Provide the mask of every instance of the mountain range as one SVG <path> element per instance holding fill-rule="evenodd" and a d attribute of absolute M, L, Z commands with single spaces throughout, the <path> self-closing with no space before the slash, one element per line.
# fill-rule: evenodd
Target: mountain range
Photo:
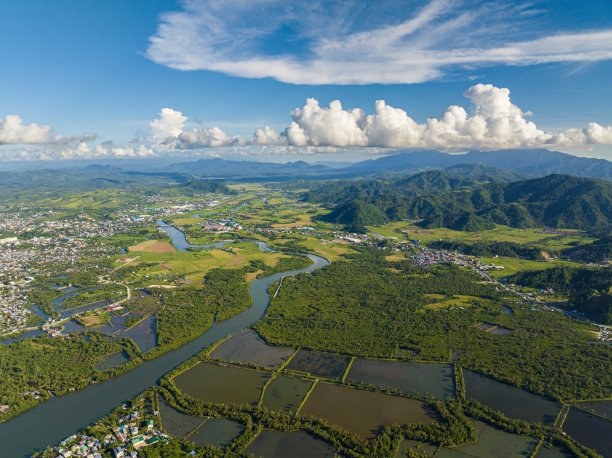
<path fill-rule="evenodd" d="M 570 228 L 604 233 L 612 229 L 612 182 L 603 180 L 555 174 L 540 178 L 505 183 L 497 182 L 481 185 L 464 186 L 463 181 L 455 181 L 456 186 L 450 191 L 446 191 L 443 186 L 431 186 L 432 182 L 446 184 L 445 172 L 426 172 L 406 180 L 400 179 L 377 187 L 372 185 L 364 189 L 357 199 L 340 201 L 326 218 L 329 221 L 343 224 L 351 229 L 362 229 L 366 225 L 379 224 L 391 220 L 420 220 L 420 225 L 427 228 L 445 227 L 457 230 L 470 231 L 493 229 L 496 223 L 520 228 L 535 227 Z M 419 184 L 424 191 L 419 193 L 415 188 Z"/>

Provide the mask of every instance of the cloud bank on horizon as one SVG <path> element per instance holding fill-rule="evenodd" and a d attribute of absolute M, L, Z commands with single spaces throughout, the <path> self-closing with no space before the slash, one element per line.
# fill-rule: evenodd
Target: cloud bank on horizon
<path fill-rule="evenodd" d="M 155 34 L 150 37 L 146 56 L 158 64 L 182 71 L 207 70 L 245 78 L 272 78 L 285 83 L 319 85 L 419 83 L 435 80 L 450 74 L 457 68 L 482 68 L 496 65 L 525 66 L 562 62 L 585 63 L 612 59 L 612 29 L 564 30 L 555 31 L 537 26 L 536 16 L 542 12 L 529 3 L 515 4 L 511 2 L 469 2 L 465 0 L 431 0 L 425 4 L 421 2 L 365 2 L 252 0 L 184 0 L 181 10 L 163 14 Z"/>
<path fill-rule="evenodd" d="M 185 129 L 189 117 L 171 108 L 163 108 L 156 119 L 149 123 L 150 135 L 148 139 L 140 139 L 128 145 L 116 146 L 108 141 L 91 148 L 87 142 L 96 138 L 92 135 L 78 136 L 51 136 L 52 127 L 34 124 L 24 124 L 19 116 L 7 116 L 5 121 L 0 119 L 0 144 L 38 144 L 57 145 L 54 149 L 26 149 L 11 157 L 5 153 L 5 159 L 50 159 L 162 157 L 180 152 L 224 147 L 242 150 L 246 154 L 260 154 L 262 147 L 272 148 L 278 154 L 336 151 L 340 148 L 425 148 L 458 151 L 468 149 L 494 149 L 548 147 L 572 147 L 601 144 L 612 145 L 612 126 L 601 126 L 593 121 L 583 128 L 572 128 L 556 133 L 538 128 L 534 122 L 528 120 L 529 112 L 525 112 L 511 102 L 509 89 L 486 84 L 476 84 L 463 93 L 472 103 L 471 111 L 453 104 L 438 118 L 430 118 L 424 123 L 419 124 L 402 109 L 390 106 L 383 100 L 375 102 L 375 113 L 368 116 L 362 108 L 344 109 L 339 100 L 332 101 L 328 107 L 321 107 L 317 99 L 309 98 L 304 106 L 291 111 L 292 123 L 280 133 L 268 126 L 256 130 L 251 138 L 229 135 L 217 126 Z"/>

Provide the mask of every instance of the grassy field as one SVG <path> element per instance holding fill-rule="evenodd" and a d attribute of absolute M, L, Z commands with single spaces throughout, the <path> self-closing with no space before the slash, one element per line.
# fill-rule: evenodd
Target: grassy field
<path fill-rule="evenodd" d="M 136 273 L 141 277 L 150 279 L 151 284 L 158 284 L 166 277 L 173 274 L 177 274 L 194 283 L 199 283 L 207 272 L 214 268 L 239 268 L 248 264 L 252 260 L 260 260 L 270 267 L 275 266 L 279 259 L 288 256 L 278 253 L 262 252 L 255 244 L 243 242 L 230 245 L 231 252 L 219 249 L 197 252 L 161 251 L 136 251 L 136 247 L 143 247 L 143 242 L 135 247 L 130 247 L 130 252 L 140 256 L 138 261 L 144 266 Z M 150 241 L 158 244 L 166 242 Z M 146 266 L 153 263 L 155 266 Z"/>
<path fill-rule="evenodd" d="M 171 253 L 177 251 L 170 242 L 159 240 L 149 240 L 140 243 L 134 246 L 129 247 L 129 252 L 141 252 L 164 253 Z"/>
<path fill-rule="evenodd" d="M 501 257 L 495 258 L 480 258 L 480 261 L 489 264 L 499 265 L 505 268 L 502 270 L 491 270 L 489 272 L 492 277 L 501 278 L 509 276 L 521 271 L 541 270 L 556 267 L 563 265 L 574 267 L 580 267 L 582 264 L 559 260 L 548 262 L 533 261 L 515 258 Z"/>
<path fill-rule="evenodd" d="M 554 251 L 568 247 L 572 243 L 579 242 L 586 243 L 594 240 L 585 236 L 563 236 L 541 233 L 542 229 L 535 228 L 529 229 L 521 229 L 500 225 L 496 225 L 495 229 L 485 231 L 471 232 L 457 231 L 445 228 L 425 229 L 408 222 L 395 222 L 380 226 L 367 226 L 368 231 L 388 237 L 395 237 L 406 240 L 418 240 L 424 242 L 439 240 L 454 240 L 466 242 L 485 241 L 503 241 L 527 244 Z M 567 230 L 566 233 L 573 233 L 577 231 Z"/>

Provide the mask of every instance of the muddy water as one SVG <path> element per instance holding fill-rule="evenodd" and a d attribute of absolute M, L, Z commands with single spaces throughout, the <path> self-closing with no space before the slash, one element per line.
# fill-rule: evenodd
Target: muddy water
<path fill-rule="evenodd" d="M 246 449 L 247 453 L 252 454 L 256 457 L 271 458 L 308 458 L 327 457 L 332 458 L 336 455 L 333 447 L 325 442 L 314 437 L 304 432 L 283 432 L 277 431 L 263 430 L 256 438 Z"/>
<path fill-rule="evenodd" d="M 156 318 L 152 316 L 147 318 L 130 330 L 118 334 L 118 338 L 130 337 L 136 344 L 141 352 L 145 352 L 151 350 L 157 345 L 156 328 Z"/>
<path fill-rule="evenodd" d="M 608 400 L 609 401 L 590 401 L 580 402 L 576 404 L 576 407 L 587 411 L 592 412 L 607 419 L 612 420 L 612 401 Z"/>
<path fill-rule="evenodd" d="M 437 398 L 446 398 L 454 396 L 454 378 L 452 366 L 445 364 L 412 363 L 389 361 L 382 361 L 362 359 L 354 359 L 346 379 L 379 386 L 385 388 L 395 388 L 407 394 L 413 391 L 423 395 L 430 394 Z"/>
<path fill-rule="evenodd" d="M 340 379 L 344 373 L 350 361 L 351 357 L 344 357 L 332 354 L 313 352 L 305 350 L 300 350 L 292 359 L 285 368 L 309 373 L 315 376 Z"/>
<path fill-rule="evenodd" d="M 302 379 L 298 378 L 279 375 L 267 386 L 263 397 L 262 406 L 271 410 L 286 413 L 295 413 L 313 383 L 312 381 Z"/>
<path fill-rule="evenodd" d="M 96 370 L 101 371 L 112 369 L 116 368 L 129 361 L 129 359 L 124 352 L 120 352 L 111 355 L 104 360 L 99 363 L 95 366 Z"/>
<path fill-rule="evenodd" d="M 247 329 L 229 339 L 221 344 L 210 353 L 211 358 L 243 363 L 251 363 L 260 366 L 275 369 L 279 367 L 295 350 L 287 348 L 275 347 L 267 345 L 257 332 L 251 329 Z"/>
<path fill-rule="evenodd" d="M 571 408 L 563 425 L 563 431 L 585 445 L 593 449 L 605 457 L 612 457 L 612 421 L 607 420 L 587 413 L 575 408 Z"/>
<path fill-rule="evenodd" d="M 324 419 L 330 423 L 338 425 L 365 438 L 374 437 L 381 426 L 391 425 L 395 423 L 402 424 L 415 423 L 430 424 L 437 418 L 425 404 L 417 400 L 385 395 L 380 393 L 353 389 L 319 382 L 300 411 L 300 416 L 307 416 L 311 415 Z"/>
<path fill-rule="evenodd" d="M 545 398 L 491 379 L 470 371 L 463 370 L 467 397 L 475 399 L 481 403 L 500 411 L 509 417 L 516 418 L 535 423 L 539 422 L 549 425 L 553 424 L 561 407 L 557 402 Z"/>
<path fill-rule="evenodd" d="M 224 448 L 231 444 L 231 442 L 243 432 L 245 428 L 239 423 L 230 420 L 222 419 L 218 419 L 210 418 L 204 423 L 192 434 L 188 437 L 188 441 L 200 446 L 212 445 L 217 447 Z"/>
<path fill-rule="evenodd" d="M 164 399 L 160 395 L 159 400 L 159 413 L 163 429 L 172 436 L 180 439 L 195 429 L 205 418 L 191 416 L 178 411 L 164 401 Z"/>
<path fill-rule="evenodd" d="M 478 435 L 478 440 L 476 443 L 452 448 L 441 448 L 436 455 L 436 457 L 446 458 L 461 457 L 480 457 L 484 458 L 497 457 L 529 457 L 537 445 L 538 440 L 525 436 L 514 435 L 497 429 L 478 421 L 472 421 L 472 425 L 476 428 Z"/>
<path fill-rule="evenodd" d="M 270 373 L 206 363 L 200 363 L 190 369 L 180 374 L 174 378 L 175 385 L 184 393 L 192 397 L 206 402 L 230 404 L 245 404 L 256 405 L 260 398 L 262 389 L 270 377 Z"/>

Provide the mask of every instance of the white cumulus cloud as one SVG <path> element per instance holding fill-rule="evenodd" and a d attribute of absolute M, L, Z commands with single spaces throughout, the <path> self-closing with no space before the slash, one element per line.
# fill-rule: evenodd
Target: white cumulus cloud
<path fill-rule="evenodd" d="M 323 147 L 338 148 L 435 148 L 447 150 L 520 148 L 558 146 L 571 147 L 589 144 L 612 144 L 612 126 L 605 127 L 593 122 L 585 128 L 574 128 L 559 132 L 545 131 L 527 118 L 531 115 L 512 103 L 509 89 L 487 84 L 476 84 L 464 92 L 464 96 L 472 103 L 466 108 L 455 105 L 449 106 L 440 117 L 433 117 L 419 124 L 403 109 L 389 105 L 383 100 L 376 101 L 373 114 L 367 114 L 363 108 L 344 108 L 339 100 L 332 101 L 327 108 L 313 98 L 307 99 L 306 104 L 291 111 L 291 124 L 280 134 L 269 126 L 256 129 L 252 138 L 244 138 L 227 133 L 217 126 L 188 130 L 181 130 L 187 118 L 173 109 L 165 108 L 161 111 L 181 120 L 172 131 L 167 130 L 161 137 L 166 137 L 163 143 L 169 149 L 187 149 L 254 146 L 279 147 L 284 151 L 296 151 L 291 148 L 302 148 L 303 152 L 312 152 L 314 147 L 324 152 Z"/>
<path fill-rule="evenodd" d="M 19 115 L 7 115 L 5 119 L 0 119 L 0 145 L 25 144 L 66 144 L 77 141 L 90 141 L 97 137 L 93 134 L 86 134 L 82 136 L 72 136 L 52 135 L 53 129 L 50 125 L 40 125 L 36 123 L 25 124 Z"/>
<path fill-rule="evenodd" d="M 290 146 L 314 146 L 361 147 L 411 148 L 416 147 L 450 149 L 473 148 L 509 148 L 555 146 L 571 146 L 593 143 L 612 144 L 612 127 L 604 127 L 592 122 L 586 129 L 570 129 L 558 134 L 538 128 L 535 123 L 525 118 L 529 115 L 510 101 L 510 91 L 506 88 L 499 88 L 489 84 L 476 84 L 463 93 L 472 102 L 473 108 L 469 114 L 464 107 L 452 105 L 438 118 L 429 118 L 425 123 L 419 124 L 402 109 L 389 106 L 382 99 L 375 103 L 375 114 L 368 115 L 360 108 L 344 110 L 338 100 L 331 102 L 330 107 L 321 107 L 315 99 L 308 99 L 305 106 L 292 111 L 293 121 L 284 133 Z"/>
<path fill-rule="evenodd" d="M 185 123 L 188 118 L 179 111 L 169 108 L 162 108 L 159 114 L 159 118 L 154 120 L 149 123 L 153 138 L 162 139 L 169 137 L 177 137 L 182 131 Z"/>

